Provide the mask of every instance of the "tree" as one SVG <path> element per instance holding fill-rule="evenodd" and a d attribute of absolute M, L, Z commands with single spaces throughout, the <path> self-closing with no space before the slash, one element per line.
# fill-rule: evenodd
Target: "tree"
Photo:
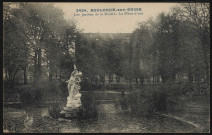
<path fill-rule="evenodd" d="M 158 30 L 156 33 L 155 37 L 155 41 L 154 43 L 156 47 L 156 50 L 155 50 L 158 56 L 159 64 L 158 62 L 159 70 L 160 75 L 161 73 L 162 81 L 164 82 L 169 81 L 173 81 L 175 80 L 175 76 L 178 72 L 180 67 L 179 66 L 179 54 L 180 56 L 179 50 L 180 46 L 179 41 L 179 34 L 180 36 L 179 29 L 179 21 L 176 17 L 175 15 L 166 15 L 162 13 L 163 14 L 160 14 L 158 20 L 159 18 Z"/>
<path fill-rule="evenodd" d="M 132 67 L 131 69 L 133 70 L 133 77 L 136 78 L 136 82 L 138 83 L 137 79 L 138 77 L 141 81 L 141 85 L 142 84 L 144 79 L 148 74 L 148 76 L 153 75 L 154 77 L 155 73 L 153 70 L 155 67 L 155 65 L 151 64 L 157 61 L 153 61 L 152 52 L 153 52 L 151 49 L 152 46 L 154 41 L 153 37 L 154 31 L 152 28 L 153 26 L 152 21 L 151 19 L 147 21 L 139 24 L 139 28 L 134 31 L 131 36 L 131 46 L 130 59 Z"/>
<path fill-rule="evenodd" d="M 58 68 L 61 72 L 62 65 L 61 60 L 65 57 L 64 55 L 69 56 L 68 51 L 66 40 L 66 30 L 73 27 L 76 30 L 76 26 L 63 18 L 63 13 L 61 9 L 54 8 L 51 4 L 16 3 L 16 8 L 11 8 L 7 9 L 8 5 L 4 7 L 5 11 L 4 30 L 4 59 L 5 63 L 4 66 L 7 74 L 7 78 L 11 78 L 12 73 L 14 77 L 20 69 L 24 71 L 24 83 L 27 83 L 27 67 L 34 66 L 34 76 L 36 81 L 43 75 L 44 75 L 46 71 L 42 73 L 41 71 L 45 69 L 50 69 L 50 73 L 55 73 L 57 77 Z M 51 79 L 52 74 L 50 74 Z"/>
<path fill-rule="evenodd" d="M 201 49 L 203 54 L 203 59 L 204 65 L 205 70 L 206 82 L 209 83 L 210 77 L 209 78 L 210 72 L 210 14 L 209 9 L 210 11 L 210 7 L 209 3 L 182 3 L 179 7 L 175 9 L 175 11 L 178 15 L 179 19 L 184 22 L 187 21 L 191 23 L 196 29 L 197 36 L 199 40 L 202 47 Z"/>
<path fill-rule="evenodd" d="M 180 50 L 179 63 L 180 71 L 186 73 L 188 73 L 188 76 L 189 82 L 192 82 L 196 80 L 199 81 L 202 77 L 202 73 L 204 73 L 204 63 L 202 59 L 203 59 L 203 54 L 200 43 L 197 36 L 196 35 L 196 28 L 193 26 L 188 22 L 182 22 L 184 23 L 180 23 L 180 42 L 181 46 Z"/>
<path fill-rule="evenodd" d="M 3 50 L 4 58 L 4 67 L 6 71 L 6 78 L 9 83 L 9 85 L 13 87 L 14 86 L 15 78 L 17 74 L 20 70 L 23 70 L 24 72 L 24 83 L 27 83 L 25 71 L 26 71 L 26 68 L 28 60 L 28 55 L 29 57 L 26 41 L 25 35 L 23 35 L 23 29 L 20 25 L 18 18 L 19 11 L 15 9 L 10 9 L 9 17 L 5 17 L 4 22 L 4 52 Z"/>

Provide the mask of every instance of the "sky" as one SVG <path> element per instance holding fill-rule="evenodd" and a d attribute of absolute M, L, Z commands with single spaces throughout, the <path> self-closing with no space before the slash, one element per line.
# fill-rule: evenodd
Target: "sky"
<path fill-rule="evenodd" d="M 147 21 L 150 17 L 155 18 L 159 13 L 164 12 L 166 13 L 170 11 L 170 9 L 174 6 L 178 4 L 176 3 L 83 3 L 79 2 L 81 3 L 74 2 L 76 3 L 72 3 L 66 2 L 68 3 L 55 3 L 54 6 L 62 9 L 64 13 L 66 19 L 70 19 L 75 21 L 78 28 L 83 30 L 84 33 L 130 33 L 137 27 L 139 22 Z M 109 9 L 107 8 L 124 9 L 126 10 L 124 11 L 120 11 L 123 15 L 119 15 L 119 11 L 110 12 L 106 13 L 114 13 L 117 15 L 105 15 L 106 12 L 99 12 L 98 11 L 99 16 L 95 16 L 95 12 L 91 12 L 91 9 Z M 138 9 L 141 8 L 141 11 L 127 11 L 128 8 L 134 8 Z M 86 11 L 87 12 L 76 12 L 77 9 L 85 9 Z M 82 13 L 85 14 L 93 14 L 93 16 L 90 15 L 86 16 L 82 16 Z M 99 13 L 103 13 L 102 17 Z M 76 14 L 78 14 L 81 16 L 76 16 Z M 127 12 L 128 13 L 124 15 L 125 12 Z"/>

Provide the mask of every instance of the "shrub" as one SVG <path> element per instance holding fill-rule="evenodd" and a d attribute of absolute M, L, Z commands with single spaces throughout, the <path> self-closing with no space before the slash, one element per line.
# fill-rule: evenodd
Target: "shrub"
<path fill-rule="evenodd" d="M 120 104 L 122 109 L 125 110 L 129 108 L 129 105 L 126 98 L 124 97 L 123 96 L 119 102 L 119 104 Z"/>
<path fill-rule="evenodd" d="M 196 82 L 198 83 L 194 83 L 190 84 L 192 85 L 192 91 L 195 92 L 196 95 L 198 95 L 208 92 L 209 87 L 210 86 L 202 82 Z"/>
<path fill-rule="evenodd" d="M 32 87 L 32 86 L 25 89 L 22 89 L 20 96 L 21 103 L 22 102 L 25 104 L 39 103 L 42 99 L 43 95 L 43 89 L 40 89 L 36 87 Z"/>
<path fill-rule="evenodd" d="M 59 82 L 56 80 L 52 80 L 51 82 L 47 82 L 47 83 L 46 87 L 45 87 L 47 91 L 52 92 L 57 94 L 61 94 L 60 86 L 60 82 Z M 66 85 L 67 87 L 67 84 Z"/>
<path fill-rule="evenodd" d="M 138 116 L 150 116 L 152 115 L 154 111 L 161 112 L 166 112 L 171 105 L 172 109 L 174 109 L 178 104 L 177 102 L 179 97 L 182 95 L 185 90 L 187 86 L 183 85 L 179 85 L 174 83 L 171 83 L 167 84 L 163 84 L 156 87 L 146 89 L 142 89 L 142 87 L 140 90 L 134 91 L 127 95 L 126 96 L 126 100 L 125 98 L 122 102 L 125 100 L 126 103 L 121 103 L 129 107 L 130 106 L 132 114 Z"/>
<path fill-rule="evenodd" d="M 124 105 L 124 108 L 130 107 L 132 111 L 131 111 L 133 115 L 140 116 L 151 116 L 151 114 L 155 111 L 161 112 L 174 111 L 180 108 L 178 108 L 181 102 L 182 98 L 186 93 L 190 92 L 194 93 L 192 96 L 204 94 L 209 92 L 210 87 L 207 84 L 199 82 L 197 83 L 182 83 L 180 84 L 172 82 L 168 82 L 170 83 L 164 83 L 154 88 L 148 88 L 144 90 L 142 89 L 135 91 L 131 92 L 130 94 L 126 95 L 126 98 L 123 98 L 119 104 Z"/>
<path fill-rule="evenodd" d="M 164 112 L 166 112 L 167 108 L 167 95 L 165 91 L 166 90 L 161 89 L 163 90 L 155 91 L 153 92 L 153 96 L 151 97 L 150 98 L 151 103 L 152 101 L 153 108 L 151 108 L 155 111 Z"/>
<path fill-rule="evenodd" d="M 26 91 L 26 90 L 22 92 L 20 96 L 21 103 L 22 102 L 25 104 L 31 104 L 33 100 L 31 95 L 30 91 Z"/>
<path fill-rule="evenodd" d="M 59 102 L 54 102 L 56 103 L 52 103 L 50 106 L 49 108 L 48 106 L 48 112 L 49 116 L 51 116 L 52 118 L 59 119 L 57 118 L 61 117 L 60 111 L 61 112 L 62 111 L 62 107 Z"/>
<path fill-rule="evenodd" d="M 97 106 L 95 101 L 92 97 L 92 96 L 82 94 L 81 100 L 82 104 L 82 106 L 83 110 L 82 108 L 81 118 L 85 119 L 89 118 L 93 118 L 97 117 Z"/>
<path fill-rule="evenodd" d="M 23 102 L 25 104 L 37 103 L 41 101 L 43 95 L 40 89 L 26 89 L 28 90 L 23 90 L 20 95 L 20 99 L 22 103 Z"/>
<path fill-rule="evenodd" d="M 80 84 L 81 88 L 81 90 L 93 90 L 92 84 L 86 81 L 82 81 Z"/>
<path fill-rule="evenodd" d="M 120 103 L 121 106 L 123 110 L 130 109 L 131 109 L 131 114 L 135 116 L 147 116 L 151 114 L 149 111 L 150 111 L 151 103 L 150 104 L 148 99 L 147 101 L 148 98 L 145 98 L 149 95 L 144 95 L 143 93 L 134 91 L 132 92 L 124 97 L 121 98 Z"/>

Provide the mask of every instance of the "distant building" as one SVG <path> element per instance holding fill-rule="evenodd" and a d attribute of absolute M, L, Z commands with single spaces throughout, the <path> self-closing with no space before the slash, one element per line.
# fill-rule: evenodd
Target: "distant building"
<path fill-rule="evenodd" d="M 156 76 L 152 76 L 144 78 L 144 85 L 151 85 L 158 84 L 162 82 L 162 79 L 160 75 L 154 75 Z"/>
<path fill-rule="evenodd" d="M 90 81 L 91 84 L 96 85 L 108 86 L 112 88 L 123 88 L 121 87 L 132 85 L 132 86 L 139 85 L 137 86 L 148 85 L 156 85 L 161 83 L 162 81 L 161 76 L 157 75 L 159 76 L 154 76 L 153 78 L 153 76 L 146 78 L 143 79 L 145 80 L 142 80 L 139 78 L 138 77 L 136 81 L 136 78 L 132 78 L 131 83 L 128 79 L 127 81 L 124 77 L 121 77 L 115 74 L 111 74 L 113 75 L 108 76 L 110 75 L 105 75 L 105 76 L 103 80 L 102 81 L 98 75 L 97 75 L 94 80 Z"/>

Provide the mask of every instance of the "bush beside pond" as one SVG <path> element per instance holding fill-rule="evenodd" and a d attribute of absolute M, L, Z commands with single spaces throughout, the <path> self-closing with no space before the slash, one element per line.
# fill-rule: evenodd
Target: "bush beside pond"
<path fill-rule="evenodd" d="M 61 117 L 60 111 L 61 112 L 63 108 L 63 107 L 60 102 L 53 102 L 55 103 L 51 103 L 51 104 L 48 108 L 48 112 L 49 116 L 51 116 L 53 118 L 57 119 Z"/>
<path fill-rule="evenodd" d="M 89 118 L 93 118 L 97 117 L 97 107 L 94 97 L 91 95 L 93 94 L 89 95 L 91 94 L 84 95 L 83 93 L 81 98 L 82 106 L 82 111 L 80 115 L 81 115 L 81 118 L 85 119 Z"/>
<path fill-rule="evenodd" d="M 163 84 L 153 87 L 151 88 L 153 89 L 141 89 L 132 91 L 132 92 L 121 99 L 120 104 L 126 107 L 123 108 L 130 108 L 133 115 L 140 116 L 151 116 L 151 115 L 154 111 L 166 113 L 166 112 L 171 111 L 178 109 L 179 105 L 183 98 L 181 97 L 183 97 L 187 98 L 183 100 L 189 100 L 190 98 L 187 93 L 195 93 L 191 96 L 207 96 L 207 93 L 209 93 L 209 86 L 203 83 L 186 83 L 182 84 L 172 83 L 165 83 L 167 84 Z"/>
<path fill-rule="evenodd" d="M 43 95 L 42 93 L 42 89 L 32 88 L 30 89 L 26 89 L 21 92 L 20 97 L 21 102 L 25 103 L 23 104 L 28 104 L 37 103 L 41 101 Z"/>
<path fill-rule="evenodd" d="M 41 80 L 37 82 L 37 83 L 25 85 L 19 85 L 13 88 L 7 88 L 5 85 L 4 90 L 4 100 L 8 102 L 22 102 L 26 104 L 37 103 L 41 101 L 51 100 L 52 97 L 67 97 L 68 95 L 67 88 L 62 89 L 63 87 L 62 83 L 57 80 L 53 80 L 50 82 L 47 80 Z M 65 86 L 67 87 L 67 85 Z"/>

